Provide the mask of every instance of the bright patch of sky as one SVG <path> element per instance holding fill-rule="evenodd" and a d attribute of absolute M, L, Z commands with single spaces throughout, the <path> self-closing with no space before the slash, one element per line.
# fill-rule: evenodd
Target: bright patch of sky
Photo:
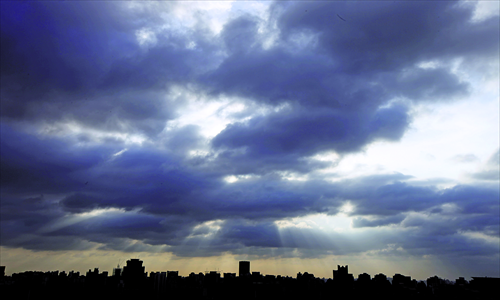
<path fill-rule="evenodd" d="M 152 47 L 156 45 L 157 41 L 156 35 L 152 30 L 145 28 L 136 31 L 136 36 L 138 43 L 142 46 L 146 48 L 150 46 Z"/>
<path fill-rule="evenodd" d="M 106 131 L 94 128 L 84 126 L 74 121 L 66 121 L 62 122 L 54 123 L 51 124 L 47 123 L 40 125 L 37 131 L 40 136 L 53 136 L 75 138 L 73 137 L 85 136 L 85 141 L 79 141 L 78 144 L 84 145 L 89 142 L 96 143 L 102 143 L 108 139 L 114 139 L 122 141 L 127 144 L 131 144 L 140 145 L 148 139 L 141 134 L 128 132 L 120 132 Z"/>
<path fill-rule="evenodd" d="M 236 182 L 240 180 L 251 179 L 259 178 L 259 176 L 251 175 L 240 175 L 234 176 L 236 175 L 229 175 L 231 176 L 227 176 L 223 179 L 228 183 L 232 183 Z"/>
<path fill-rule="evenodd" d="M 212 220 L 210 221 L 204 222 L 193 227 L 192 232 L 189 236 L 186 237 L 186 239 L 195 238 L 195 237 L 199 237 L 207 239 L 211 238 L 221 229 L 221 225 L 223 225 L 224 221 L 222 220 Z"/>
<path fill-rule="evenodd" d="M 229 124 L 235 121 L 235 118 L 231 115 L 243 111 L 245 108 L 245 104 L 234 100 L 224 99 L 214 101 L 198 99 L 200 98 L 198 96 L 191 94 L 187 94 L 185 103 L 179 115 L 179 117 L 172 121 L 168 121 L 166 129 L 167 131 L 189 125 L 195 125 L 199 127 L 202 135 L 208 139 L 213 138 Z"/>
<path fill-rule="evenodd" d="M 73 225 L 85 221 L 89 219 L 98 217 L 112 218 L 116 217 L 122 214 L 126 214 L 130 215 L 136 212 L 127 212 L 123 209 L 111 208 L 106 208 L 104 209 L 97 209 L 87 212 L 80 213 L 74 214 L 69 214 L 59 219 L 54 221 L 39 229 L 39 233 L 49 233 L 71 225 Z"/>
<path fill-rule="evenodd" d="M 266 20 L 268 15 L 268 8 L 271 2 L 267 1 L 176 1 L 174 2 L 151 2 L 147 3 L 141 2 L 130 2 L 125 6 L 132 11 L 153 12 L 159 15 L 164 22 L 158 30 L 167 29 L 184 33 L 194 29 L 198 25 L 209 28 L 214 35 L 219 34 L 228 20 L 233 19 L 245 14 L 251 14 Z"/>
<path fill-rule="evenodd" d="M 472 231 L 461 231 L 460 234 L 469 238 L 497 245 L 500 243 L 500 237 L 495 236 L 487 235 L 482 232 Z"/>
<path fill-rule="evenodd" d="M 328 215 L 323 213 L 317 214 L 313 214 L 301 217 L 287 219 L 275 221 L 275 223 L 280 229 L 292 227 L 295 228 L 309 228 L 328 232 L 329 231 L 343 232 L 352 230 L 352 218 L 348 214 L 354 211 L 355 207 L 347 201 L 339 210 L 339 213 L 335 215 Z"/>
<path fill-rule="evenodd" d="M 466 3 L 471 2 L 472 5 L 475 5 L 475 10 L 472 19 L 473 22 L 480 22 L 494 16 L 498 16 L 500 13 L 500 2 L 498 1 L 477 1 L 471 0 L 473 1 L 466 0 L 468 1 L 463 1 Z"/>
<path fill-rule="evenodd" d="M 389 174 L 397 172 L 413 176 L 412 180 L 447 179 L 451 181 L 440 186 L 447 187 L 454 185 L 458 182 L 467 183 L 473 180 L 469 175 L 482 167 L 499 148 L 500 142 L 500 114 L 500 102 L 498 86 L 498 68 L 496 74 L 487 77 L 476 73 L 473 78 L 456 66 L 460 63 L 456 62 L 451 66 L 458 74 L 469 77 L 466 80 L 472 83 L 472 90 L 469 97 L 453 103 L 424 103 L 414 106 L 412 124 L 401 140 L 397 142 L 378 141 L 368 146 L 363 152 L 350 154 L 342 158 L 336 167 L 319 171 L 322 173 L 334 173 L 336 177 L 356 177 L 369 174 Z M 337 162 L 337 156 L 330 154 L 330 158 L 320 153 L 313 158 L 325 161 Z M 432 61 L 422 62 L 419 66 L 423 68 L 437 68 L 440 62 Z M 460 163 L 455 158 L 466 155 L 473 156 L 478 159 Z"/>
<path fill-rule="evenodd" d="M 208 140 L 213 138 L 219 133 L 228 125 L 237 122 L 244 122 L 255 116 L 264 115 L 273 112 L 278 112 L 289 107 L 287 103 L 275 107 L 263 105 L 259 106 L 249 101 L 235 97 L 224 97 L 212 98 L 204 94 L 199 94 L 187 88 L 180 86 L 172 87 L 168 97 L 182 99 L 182 108 L 179 110 L 177 118 L 168 122 L 165 128 L 166 132 L 188 125 L 194 125 L 198 126 L 202 135 Z"/>

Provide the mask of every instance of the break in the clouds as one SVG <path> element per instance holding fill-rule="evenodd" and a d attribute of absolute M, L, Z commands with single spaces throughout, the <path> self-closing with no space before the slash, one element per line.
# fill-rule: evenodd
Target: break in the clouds
<path fill-rule="evenodd" d="M 351 255 L 371 255 L 380 259 L 392 255 L 408 259 L 436 257 L 452 262 L 460 260 L 464 270 L 478 269 L 462 261 L 496 261 L 484 274 L 498 276 L 499 232 L 498 90 L 499 16 L 481 2 L 356 2 L 352 1 L 314 2 L 75 2 L 2 2 L 1 19 L 1 245 L 9 249 L 103 251 L 171 253 L 179 257 L 214 257 L 226 254 L 267 259 L 304 258 Z"/>

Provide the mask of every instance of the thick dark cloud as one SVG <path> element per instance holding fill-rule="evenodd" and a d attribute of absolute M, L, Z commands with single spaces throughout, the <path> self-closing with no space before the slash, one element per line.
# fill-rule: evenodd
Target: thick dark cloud
<path fill-rule="evenodd" d="M 119 249 L 125 251 L 170 251 L 180 256 L 213 256 L 225 251 L 237 254 L 247 248 L 257 255 L 264 248 L 279 248 L 284 258 L 294 252 L 288 249 L 304 249 L 303 257 L 310 255 L 324 255 L 332 251 L 343 254 L 383 249 L 387 244 L 397 244 L 420 253 L 434 253 L 431 236 L 451 237 L 462 231 L 485 232 L 493 237 L 498 231 L 498 218 L 492 211 L 498 210 L 498 190 L 477 186 L 458 186 L 442 191 L 432 187 L 418 187 L 399 181 L 409 178 L 401 174 L 389 176 L 374 176 L 332 183 L 319 180 L 300 182 L 287 181 L 275 176 L 241 180 L 232 184 L 225 184 L 219 179 L 210 179 L 211 174 L 199 174 L 199 170 L 180 169 L 180 165 L 160 154 L 139 148 L 128 150 L 106 162 L 100 161 L 82 172 L 94 178 L 85 187 L 58 200 L 48 200 L 41 196 L 21 199 L 17 196 L 7 196 L 17 190 L 2 189 L 2 245 L 40 250 L 57 249 L 58 241 L 67 238 L 77 249 L 87 249 L 97 243 L 104 249 Z M 350 214 L 354 217 L 353 228 L 377 227 L 382 231 L 374 235 L 358 234 L 363 243 L 358 243 L 338 232 L 334 238 L 314 228 L 278 228 L 274 221 L 320 213 L 335 215 L 348 200 L 355 208 Z M 397 233 L 402 230 L 412 230 L 413 234 L 407 240 Z M 447 212 L 446 204 L 456 205 L 459 214 Z M 105 209 L 100 215 L 87 214 L 97 209 Z M 384 226 L 397 225 L 394 232 Z M 464 243 L 470 243 L 461 237 L 453 237 Z M 411 212 L 420 212 L 422 215 L 412 216 Z M 213 226 L 206 222 L 219 220 Z M 477 250 L 470 248 L 465 252 L 472 253 Z M 432 220 L 421 217 L 430 214 Z M 65 188 L 57 193 L 67 193 Z"/>
<path fill-rule="evenodd" d="M 248 52 L 256 41 L 258 32 L 257 28 L 259 20 L 252 16 L 248 15 L 245 15 L 231 21 L 224 25 L 224 29 L 221 35 L 222 40 L 223 40 L 227 50 L 232 54 L 246 52 Z"/>
<path fill-rule="evenodd" d="M 273 223 L 246 224 L 238 221 L 231 221 L 230 224 L 225 224 L 223 230 L 218 234 L 220 238 L 229 241 L 240 243 L 244 246 L 265 247 L 281 247 L 280 236 L 277 226 Z"/>
<path fill-rule="evenodd" d="M 413 186 L 403 182 L 397 181 L 370 187 L 361 188 L 365 182 L 369 184 L 369 180 L 361 180 L 355 184 L 346 188 L 342 195 L 346 198 L 351 198 L 356 199 L 355 203 L 357 204 L 356 214 L 363 215 L 377 215 L 386 216 L 397 215 L 401 212 L 406 211 L 421 211 L 431 207 L 442 203 L 438 196 L 439 194 L 436 188 L 427 186 Z"/>
<path fill-rule="evenodd" d="M 294 107 L 284 112 L 272 113 L 264 117 L 256 117 L 245 123 L 238 123 L 230 125 L 212 140 L 213 147 L 226 150 L 221 155 L 221 160 L 232 159 L 235 169 L 230 171 L 237 174 L 245 173 L 246 169 L 237 162 L 250 160 L 254 164 L 255 172 L 268 169 L 288 169 L 303 170 L 308 168 L 300 165 L 300 159 L 323 151 L 334 150 L 339 153 L 346 153 L 360 150 L 363 146 L 376 139 L 398 140 L 403 134 L 404 128 L 410 123 L 407 109 L 403 106 L 394 105 L 374 112 L 370 115 L 347 114 L 332 110 L 307 109 L 303 107 Z"/>
<path fill-rule="evenodd" d="M 418 253 L 437 253 L 432 245 L 440 235 L 439 244 L 451 241 L 463 243 L 462 253 L 490 253 L 496 249 L 487 245 L 470 248 L 468 239 L 461 236 L 461 232 L 479 232 L 494 237 L 498 235 L 498 188 L 483 186 L 457 186 L 443 190 L 430 186 L 416 186 L 403 182 L 412 177 L 400 174 L 359 178 L 332 183 L 318 179 L 301 182 L 284 180 L 275 175 L 243 179 L 231 184 L 224 183 L 219 173 L 205 173 L 184 164 L 173 151 L 171 155 L 145 148 L 133 147 L 116 156 L 112 155 L 122 148 L 73 147 L 68 142 L 52 139 L 42 140 L 31 135 L 16 134 L 16 138 L 12 138 L 13 128 L 2 126 L 2 225 L 2 245 L 40 250 L 72 249 L 89 249 L 97 245 L 105 249 L 119 249 L 125 251 L 170 251 L 180 256 L 211 256 L 226 251 L 239 255 L 245 249 L 256 255 L 264 248 L 279 248 L 278 252 L 285 257 L 292 255 L 295 248 L 303 249 L 302 256 L 325 255 L 331 251 L 341 254 L 383 249 L 388 244 L 395 244 Z M 275 221 L 321 213 L 334 216 L 347 201 L 355 208 L 349 214 L 354 217 L 352 226 L 359 229 L 374 228 L 381 230 L 372 241 L 361 233 L 359 237 L 364 243 L 354 243 L 340 233 L 334 238 L 313 228 L 277 227 Z M 50 149 L 52 156 L 37 156 L 28 149 Z M 411 230 L 413 234 L 405 238 L 400 237 L 400 230 Z M 62 196 L 27 196 L 42 193 Z M 217 219 L 216 225 L 206 225 Z M 63 239 L 68 239 L 68 243 L 62 245 Z M 98 208 L 101 212 L 93 215 Z"/>
<path fill-rule="evenodd" d="M 498 189 L 494 187 L 487 188 L 489 187 L 457 185 L 452 188 L 447 189 L 443 191 L 440 198 L 443 203 L 455 203 L 460 205 L 468 213 L 474 213 L 487 214 L 493 211 L 500 211 L 500 194 Z"/>
<path fill-rule="evenodd" d="M 212 94 L 232 94 L 250 98 L 257 101 L 275 105 L 291 101 L 298 101 L 305 105 L 328 102 L 332 105 L 339 105 L 335 92 L 335 85 L 330 82 L 340 77 L 338 81 L 351 79 L 335 73 L 328 57 L 323 55 L 309 52 L 294 54 L 288 53 L 282 47 L 278 46 L 267 50 L 263 50 L 259 48 L 253 48 L 243 53 L 238 52 L 226 58 L 218 68 L 204 75 L 201 79 Z"/>
<path fill-rule="evenodd" d="M 460 82 L 459 78 L 448 70 L 443 68 L 429 69 L 414 68 L 410 70 L 401 72 L 401 73 L 395 83 L 394 90 L 400 89 L 399 95 L 417 101 L 431 101 L 451 99 L 457 96 L 467 94 L 468 90 L 468 83 Z"/>
<path fill-rule="evenodd" d="M 319 44 L 322 50 L 335 57 L 344 72 L 358 74 L 400 71 L 421 61 L 437 59 L 447 59 L 467 55 L 494 56 L 498 51 L 498 44 L 495 37 L 498 31 L 498 17 L 488 19 L 478 24 L 470 23 L 473 12 L 473 6 L 460 5 L 457 1 L 435 2 L 409 2 L 359 3 L 353 2 L 297 2 L 283 10 L 284 3 L 275 2 L 275 9 L 282 12 L 278 20 L 282 37 L 286 39 L 303 30 L 310 30 L 320 33 Z M 346 22 L 337 18 L 337 14 L 342 15 Z"/>
<path fill-rule="evenodd" d="M 82 148 L 72 143 L 74 141 L 51 138 L 40 138 L 33 135 L 20 133 L 5 123 L 0 128 L 1 174 L 2 192 L 23 193 L 60 193 L 83 190 L 86 186 L 84 182 L 92 181 L 89 177 L 81 176 L 82 172 L 103 161 L 113 153 L 113 147 L 101 146 Z"/>
<path fill-rule="evenodd" d="M 369 227 L 385 226 L 393 224 L 398 224 L 405 219 L 405 216 L 401 215 L 397 215 L 393 216 L 385 217 L 374 219 L 375 220 L 367 219 L 362 217 L 358 217 L 353 219 L 353 224 L 352 224 L 354 228 Z"/>
<path fill-rule="evenodd" d="M 6 3 L 2 11 L 1 50 L 2 118 L 20 122 L 75 122 L 83 126 L 105 131 L 141 133 L 150 136 L 155 136 L 163 130 L 166 121 L 175 118 L 177 106 L 174 100 L 167 97 L 168 88 L 173 84 L 187 81 L 198 67 L 204 68 L 208 53 L 185 48 L 190 38 L 168 33 L 159 34 L 155 46 L 148 49 L 142 49 L 137 40 L 136 32 L 158 20 L 125 9 L 117 3 L 102 4 L 86 2 L 52 3 L 27 2 L 23 3 Z M 208 43 L 202 41 L 205 36 L 201 33 L 193 36 L 200 48 Z M 134 22 L 127 21 L 134 18 Z"/>
<path fill-rule="evenodd" d="M 59 202 L 63 209 L 72 213 L 81 213 L 91 211 L 95 209 L 99 208 L 100 201 L 90 195 L 85 194 L 81 193 L 76 193 L 66 197 Z"/>
<path fill-rule="evenodd" d="M 36 3 L 9 4 L 2 17 L 2 77 L 2 110 L 3 117 L 19 121 L 42 120 L 49 123 L 75 121 L 80 125 L 106 131 L 138 133 L 153 137 L 163 130 L 166 121 L 175 118 L 180 103 L 164 95 L 172 84 L 191 82 L 213 95 L 232 94 L 256 101 L 276 105 L 284 103 L 292 104 L 293 113 L 283 111 L 250 120 L 250 125 L 284 126 L 280 138 L 235 124 L 223 132 L 213 145 L 240 146 L 231 136 L 247 136 L 261 138 L 275 145 L 270 151 L 285 159 L 276 168 L 294 170 L 302 157 L 322 150 L 357 151 L 377 138 L 400 139 L 411 120 L 405 108 L 379 109 L 395 97 L 404 97 L 416 100 L 451 99 L 466 92 L 468 86 L 445 68 L 423 69 L 414 66 L 423 60 L 450 59 L 465 55 L 492 54 L 499 47 L 487 37 L 499 31 L 490 20 L 477 24 L 467 22 L 472 13 L 472 8 L 448 2 L 441 4 L 369 4 L 370 9 L 347 3 L 294 3 L 281 10 L 281 3 L 274 4 L 271 25 L 276 21 L 280 34 L 271 49 L 262 49 L 263 37 L 257 32 L 262 20 L 245 14 L 225 24 L 218 40 L 210 38 L 204 30 L 190 32 L 185 36 L 173 31 L 155 32 L 155 42 L 144 49 L 137 42 L 137 32 L 160 21 L 156 14 L 148 14 L 143 10 L 129 11 L 114 3 L 99 5 L 92 3 L 42 4 Z M 247 155 L 221 154 L 221 162 L 236 163 L 244 158 L 251 163 L 236 169 L 235 173 L 257 173 L 268 172 L 261 166 L 270 160 L 256 160 L 254 141 L 249 141 L 251 152 Z M 291 52 L 295 34 L 303 32 L 318 38 L 318 44 Z M 294 135 L 297 144 L 309 145 L 302 149 L 282 141 Z M 220 56 L 216 50 L 222 45 L 227 51 L 227 57 Z M 340 11 L 349 21 L 345 22 L 335 17 Z M 196 42 L 196 49 L 186 48 L 188 42 Z M 445 39 L 457 41 L 452 49 Z M 346 143 L 341 134 L 348 135 L 352 142 Z M 319 166 L 315 164 L 301 169 L 306 171 Z M 473 47 L 470 40 L 482 37 Z M 136 19 L 130 24 L 123 19 Z M 369 122 L 377 117 L 377 125 Z M 310 13 L 304 14 L 305 5 Z M 303 118 L 302 109 L 307 111 Z"/>
<path fill-rule="evenodd" d="M 420 2 L 370 4 L 363 6 L 353 3 L 331 2 L 317 2 L 281 3 L 273 4 L 274 17 L 280 33 L 271 48 L 258 47 L 263 38 L 255 33 L 260 22 L 245 15 L 226 24 L 221 34 L 229 51 L 228 57 L 215 69 L 201 76 L 201 82 L 211 94 L 235 95 L 277 107 L 286 104 L 288 108 L 252 118 L 244 123 L 232 123 L 213 140 L 214 147 L 225 149 L 218 162 L 235 165 L 231 171 L 238 174 L 267 172 L 266 164 L 281 170 L 308 171 L 310 167 L 299 162 L 301 158 L 327 150 L 333 150 L 341 153 L 358 151 L 377 139 L 399 140 L 407 129 L 411 120 L 408 108 L 400 104 L 387 107 L 394 99 L 404 99 L 419 102 L 451 101 L 469 94 L 470 84 L 461 80 L 448 66 L 453 60 L 480 56 L 484 58 L 483 65 L 498 52 L 498 43 L 493 42 L 498 34 L 498 24 L 493 24 L 497 17 L 478 23 L 471 23 L 472 7 L 450 2 L 436 4 Z M 236 51 L 229 41 L 244 34 L 246 43 Z M 430 61 L 445 64 L 424 68 L 419 64 Z M 305 46 L 299 44 L 308 38 L 315 40 Z M 336 18 L 337 13 L 343 15 L 347 21 Z"/>

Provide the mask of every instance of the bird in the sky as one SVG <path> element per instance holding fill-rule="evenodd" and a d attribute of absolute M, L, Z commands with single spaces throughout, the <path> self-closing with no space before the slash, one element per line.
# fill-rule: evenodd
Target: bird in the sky
<path fill-rule="evenodd" d="M 337 14 L 337 15 L 341 20 L 346 21 L 346 20 L 342 18 L 342 17 Z"/>

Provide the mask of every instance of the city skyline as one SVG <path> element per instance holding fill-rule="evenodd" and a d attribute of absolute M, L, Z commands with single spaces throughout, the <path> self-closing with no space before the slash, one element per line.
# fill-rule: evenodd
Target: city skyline
<path fill-rule="evenodd" d="M 129 259 L 123 268 L 115 268 L 111 277 L 107 271 L 99 272 L 99 268 L 89 269 L 85 275 L 72 271 L 36 272 L 30 271 L 4 276 L 5 266 L 0 266 L 0 284 L 3 296 L 22 299 L 44 298 L 48 296 L 52 299 L 87 299 L 91 297 L 98 299 L 109 299 L 110 297 L 122 299 L 152 298 L 159 299 L 183 297 L 189 299 L 257 299 L 331 299 L 335 297 L 354 299 L 366 299 L 373 296 L 388 299 L 496 299 L 498 295 L 498 285 L 500 278 L 484 277 L 474 277 L 469 281 L 461 277 L 451 281 L 435 276 L 419 281 L 398 273 L 391 278 L 382 273 L 372 276 L 366 273 L 359 274 L 357 279 L 349 272 L 348 265 L 342 266 L 338 265 L 331 278 L 319 278 L 309 272 L 297 273 L 295 277 L 262 274 L 255 271 L 250 272 L 250 261 L 239 261 L 239 277 L 234 273 L 211 271 L 197 274 L 193 272 L 186 276 L 179 276 L 178 271 L 146 272 L 142 261 L 138 259 Z"/>
<path fill-rule="evenodd" d="M 330 268 L 325 268 L 325 266 L 307 269 L 309 267 L 302 265 L 295 268 L 289 268 L 287 273 L 267 272 L 274 269 L 264 267 L 270 262 L 266 261 L 256 264 L 257 266 L 252 269 L 252 264 L 248 261 L 225 261 L 226 269 L 215 266 L 210 268 L 207 263 L 205 268 L 195 268 L 189 271 L 188 268 L 182 267 L 178 269 L 166 266 L 166 268 L 160 268 L 156 266 L 148 266 L 142 259 L 137 257 L 126 260 L 120 259 L 115 265 L 109 268 L 93 265 L 92 267 L 92 262 L 85 262 L 87 268 L 79 269 L 72 269 L 48 268 L 32 270 L 24 269 L 25 270 L 17 269 L 12 270 L 9 266 L 5 266 L 5 276 L 11 276 L 15 273 L 19 273 L 36 271 L 37 272 L 51 272 L 56 271 L 69 273 L 70 272 L 77 272 L 81 274 L 95 270 L 99 270 L 100 273 L 105 272 L 109 274 L 109 276 L 114 275 L 115 270 L 119 269 L 122 274 L 127 262 L 132 261 L 140 261 L 146 274 L 161 272 L 177 272 L 178 276 L 187 277 L 192 273 L 196 274 L 201 273 L 207 274 L 211 272 L 216 272 L 220 274 L 228 273 L 235 274 L 240 278 L 241 262 L 249 262 L 250 276 L 253 272 L 257 272 L 263 275 L 278 275 L 286 277 L 296 278 L 298 273 L 307 273 L 315 275 L 316 278 L 333 279 L 337 270 L 343 270 L 347 271 L 348 264 L 344 265 L 340 264 L 336 265 L 332 264 Z M 462 274 L 455 274 L 448 277 L 442 276 L 443 272 L 439 272 L 434 274 L 428 273 L 422 275 L 415 271 L 415 269 L 404 272 L 402 269 L 398 270 L 397 266 L 390 268 L 381 268 L 387 270 L 393 270 L 393 273 L 387 273 L 370 268 L 366 270 L 360 265 L 351 266 L 351 273 L 354 277 L 354 281 L 358 279 L 358 275 L 364 274 L 368 274 L 372 276 L 379 274 L 383 274 L 392 280 L 392 275 L 397 274 L 408 276 L 419 281 L 424 281 L 431 277 L 436 277 L 453 282 L 460 277 L 470 281 L 474 277 L 493 277 L 480 274 L 473 274 L 469 276 L 465 276 Z M 112 262 L 107 262 L 105 266 L 111 266 Z M 154 261 L 154 258 L 148 261 Z"/>
<path fill-rule="evenodd" d="M 331 270 L 332 277 L 319 277 L 308 271 L 297 272 L 294 276 L 279 274 L 266 274 L 256 270 L 251 270 L 251 261 L 238 261 L 238 272 L 224 272 L 218 269 L 210 270 L 206 270 L 202 272 L 195 272 L 193 271 L 186 275 L 180 274 L 178 270 L 165 270 L 147 271 L 146 266 L 143 261 L 138 258 L 130 258 L 122 265 L 118 264 L 111 272 L 107 270 L 103 270 L 98 267 L 91 268 L 86 272 L 71 270 L 52 270 L 48 271 L 30 270 L 26 270 L 22 272 L 15 272 L 11 274 L 5 273 L 6 266 L 1 266 L 2 276 L 6 276 L 10 277 L 14 274 L 31 273 L 33 272 L 52 273 L 76 274 L 81 275 L 85 274 L 110 276 L 123 277 L 133 273 L 136 278 L 138 274 L 142 274 L 147 277 L 156 276 L 154 275 L 163 273 L 166 274 L 172 273 L 180 277 L 187 277 L 197 274 L 211 275 L 216 274 L 222 278 L 228 277 L 229 278 L 240 277 L 271 276 L 275 276 L 293 278 L 298 278 L 305 274 L 314 278 L 323 279 L 357 281 L 361 278 L 371 280 L 378 275 L 388 279 L 392 283 L 393 277 L 384 273 L 370 274 L 364 272 L 357 275 L 349 273 L 348 265 L 337 265 L 335 269 Z M 418 281 L 424 281 L 433 278 L 439 278 L 451 283 L 456 281 L 448 278 L 443 278 L 436 275 L 423 279 L 415 279 Z M 411 279 L 412 277 L 406 274 L 394 273 L 394 277 L 403 276 Z M 455 280 L 471 280 L 460 276 Z M 472 278 L 487 278 L 487 276 L 475 276 Z M 496 281 L 500 278 L 495 278 Z"/>
<path fill-rule="evenodd" d="M 348 265 L 352 274 L 405 274 L 421 280 L 436 275 L 442 278 L 500 277 L 500 1 L 0 1 L 0 102 L 0 265 L 6 265 L 8 274 L 30 270 L 86 270 L 98 267 L 111 271 L 120 260 L 138 256 L 151 271 L 176 270 L 181 274 L 218 269 L 237 274 L 238 261 L 252 261 L 252 268 L 264 274 L 293 275 L 306 271 L 329 279 L 331 266 Z"/>

